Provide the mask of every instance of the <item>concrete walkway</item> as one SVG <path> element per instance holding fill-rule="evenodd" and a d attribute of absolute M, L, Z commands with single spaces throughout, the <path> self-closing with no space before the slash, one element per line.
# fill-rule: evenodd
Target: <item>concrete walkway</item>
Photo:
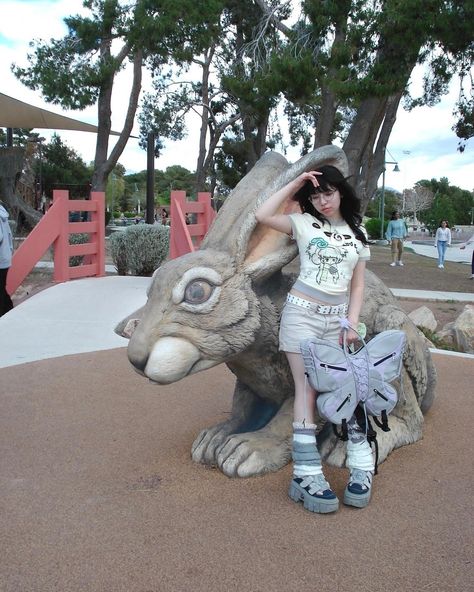
<path fill-rule="evenodd" d="M 146 301 L 146 289 L 150 282 L 150 277 L 107 276 L 100 278 L 92 278 L 80 279 L 55 285 L 42 291 L 23 302 L 0 318 L 0 368 L 39 360 L 80 353 L 125 347 L 129 341 L 115 333 L 114 329 L 118 322 L 143 305 Z"/>
<path fill-rule="evenodd" d="M 446 261 L 470 264 L 472 257 L 472 248 L 461 249 L 456 244 L 447 248 L 445 256 Z M 412 249 L 417 254 L 435 259 L 438 258 L 437 248 L 432 244 L 425 244 L 417 242 L 406 241 L 405 246 Z"/>

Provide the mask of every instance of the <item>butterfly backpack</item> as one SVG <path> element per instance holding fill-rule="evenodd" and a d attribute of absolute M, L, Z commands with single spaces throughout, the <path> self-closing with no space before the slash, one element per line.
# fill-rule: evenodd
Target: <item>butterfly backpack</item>
<path fill-rule="evenodd" d="M 343 440 L 347 440 L 347 423 L 355 413 L 361 427 L 366 431 L 369 440 L 375 441 L 375 433 L 370 424 L 369 416 L 373 417 L 376 424 L 384 431 L 390 431 L 388 424 L 388 415 L 397 404 L 398 394 L 392 382 L 400 378 L 406 336 L 404 332 L 399 330 L 388 330 L 380 333 L 366 343 L 359 334 L 362 345 L 358 350 L 353 352 L 348 349 L 345 340 L 347 331 L 344 331 L 344 346 L 315 337 L 303 340 L 300 345 L 305 365 L 306 376 L 309 383 L 318 393 L 317 406 L 320 417 L 333 424 L 336 434 Z M 341 431 L 337 432 L 337 426 L 341 426 Z"/>

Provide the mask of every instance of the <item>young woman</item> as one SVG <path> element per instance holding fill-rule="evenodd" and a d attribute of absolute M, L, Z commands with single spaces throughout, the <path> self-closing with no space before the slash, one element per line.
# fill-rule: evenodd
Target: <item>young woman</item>
<path fill-rule="evenodd" d="M 286 353 L 295 384 L 293 439 L 294 472 L 288 495 L 294 500 L 303 501 L 305 509 L 320 513 L 334 512 L 340 503 L 323 475 L 320 455 L 317 446 L 314 416 L 316 393 L 305 380 L 305 370 L 299 342 L 313 336 L 329 339 L 342 344 L 343 337 L 341 319 L 347 317 L 351 327 L 357 328 L 363 300 L 365 263 L 370 257 L 366 236 L 361 228 L 360 203 L 354 191 L 339 170 L 331 166 L 323 166 L 317 171 L 305 172 L 273 195 L 256 210 L 256 217 L 259 222 L 289 235 L 297 242 L 300 258 L 300 274 L 287 297 L 280 324 L 280 349 Z M 350 479 L 344 494 L 344 503 L 363 508 L 369 503 L 374 464 L 370 445 L 354 417 L 348 424 L 349 437 L 346 466 L 351 469 Z M 281 213 L 292 199 L 299 202 L 301 213 L 289 214 Z M 347 344 L 357 340 L 357 334 L 350 328 L 347 333 Z"/>
<path fill-rule="evenodd" d="M 451 245 L 451 233 L 448 222 L 446 220 L 442 220 L 440 223 L 435 235 L 435 247 L 437 247 L 438 253 L 438 268 L 444 268 L 444 264 L 446 248 Z"/>
<path fill-rule="evenodd" d="M 393 267 L 397 265 L 403 266 L 402 258 L 403 250 L 403 242 L 407 234 L 406 226 L 398 211 L 394 211 L 391 216 L 391 220 L 389 221 L 385 235 L 391 246 L 392 262 L 390 265 Z"/>

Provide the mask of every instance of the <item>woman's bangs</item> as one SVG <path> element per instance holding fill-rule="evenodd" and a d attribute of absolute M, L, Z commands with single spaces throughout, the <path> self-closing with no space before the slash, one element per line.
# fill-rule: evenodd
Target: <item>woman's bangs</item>
<path fill-rule="evenodd" d="M 315 187 L 314 193 L 323 193 L 332 192 L 336 190 L 336 187 L 331 184 L 326 180 L 323 178 L 319 177 L 318 180 L 319 185 L 316 189 Z"/>

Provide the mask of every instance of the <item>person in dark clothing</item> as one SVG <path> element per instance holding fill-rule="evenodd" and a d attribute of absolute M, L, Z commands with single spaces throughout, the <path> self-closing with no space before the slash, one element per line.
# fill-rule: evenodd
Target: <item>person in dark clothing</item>
<path fill-rule="evenodd" d="M 0 203 L 0 316 L 2 316 L 13 308 L 13 303 L 6 289 L 6 283 L 8 270 L 11 266 L 13 251 L 13 239 L 9 223 L 9 214 L 1 202 Z"/>

